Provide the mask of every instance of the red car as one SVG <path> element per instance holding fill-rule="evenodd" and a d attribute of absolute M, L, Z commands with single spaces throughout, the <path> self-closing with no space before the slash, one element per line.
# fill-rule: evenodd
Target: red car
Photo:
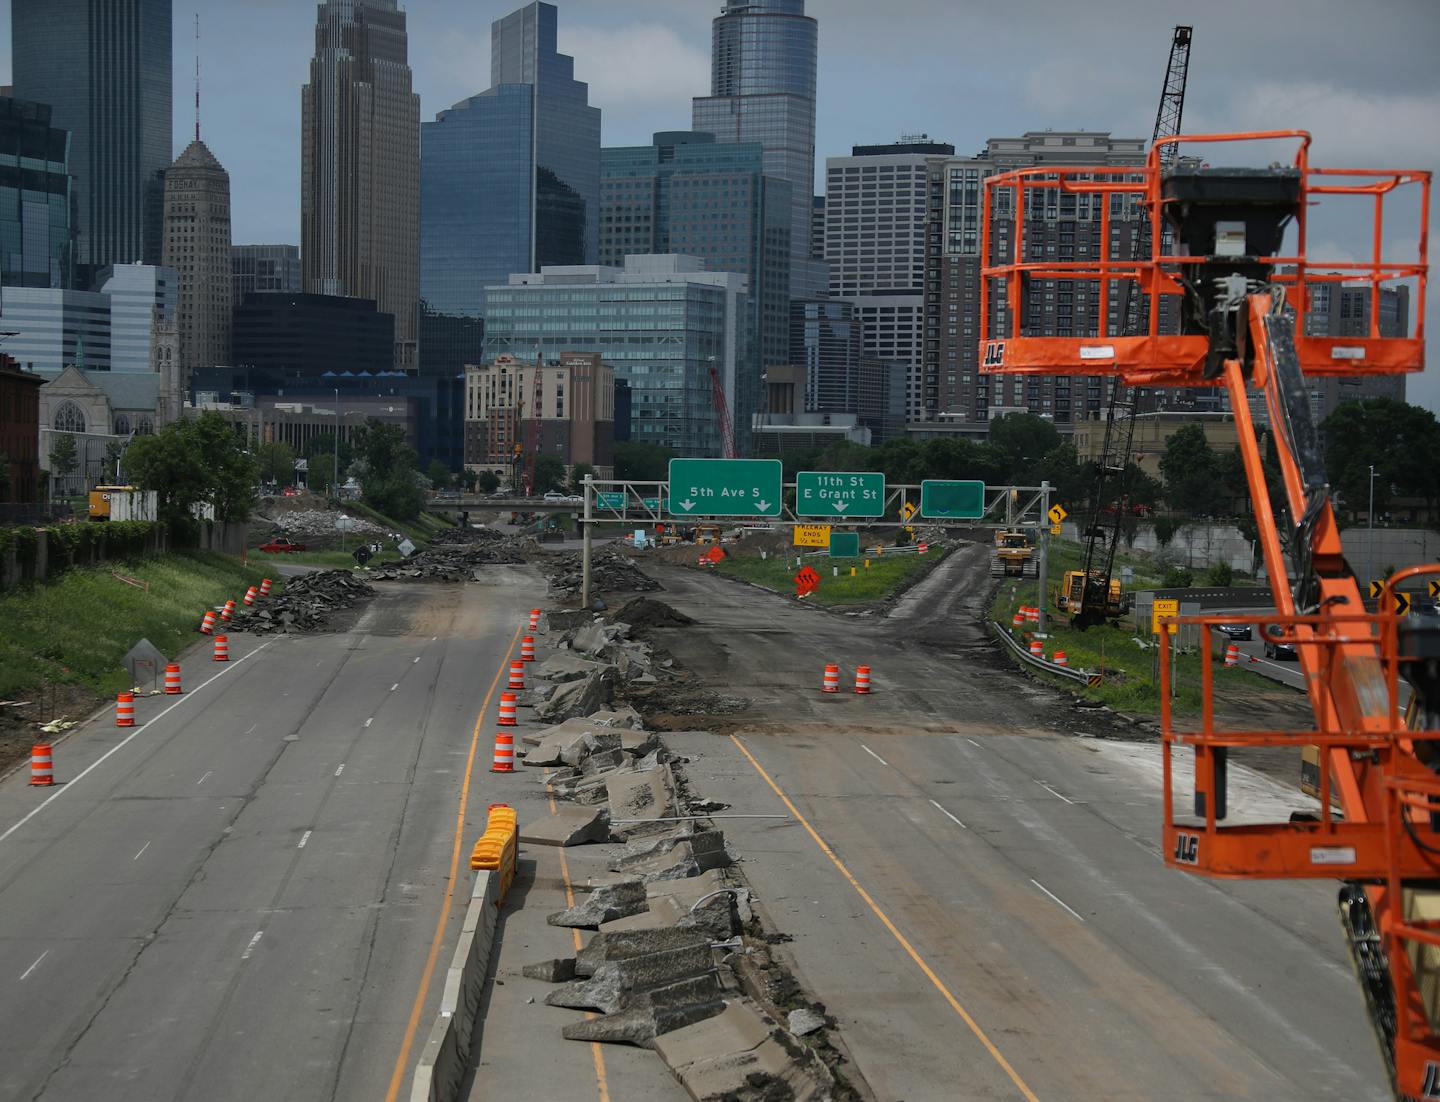
<path fill-rule="evenodd" d="M 278 537 L 273 540 L 260 546 L 258 550 L 262 552 L 272 553 L 289 552 L 304 552 L 307 547 L 303 544 L 295 543 L 285 537 Z"/>

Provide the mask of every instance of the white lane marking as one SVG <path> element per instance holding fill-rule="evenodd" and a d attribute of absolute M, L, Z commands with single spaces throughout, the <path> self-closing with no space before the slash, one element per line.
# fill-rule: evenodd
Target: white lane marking
<path fill-rule="evenodd" d="M 398 687 L 398 682 L 391 685 L 390 691 L 395 691 Z"/>
<path fill-rule="evenodd" d="M 374 717 L 370 717 L 365 720 L 364 727 L 368 728 L 372 725 Z"/>
<path fill-rule="evenodd" d="M 19 980 L 24 981 L 34 971 L 51 951 L 47 949 L 41 954 L 21 976 Z"/>
<path fill-rule="evenodd" d="M 963 822 L 933 799 L 928 801 L 939 811 L 963 829 L 968 829 Z"/>
<path fill-rule="evenodd" d="M 413 663 L 417 663 L 420 661 L 420 657 L 416 655 L 413 659 L 412 665 Z"/>
<path fill-rule="evenodd" d="M 974 740 L 967 737 L 966 741 L 977 748 L 981 748 L 981 744 Z"/>
<path fill-rule="evenodd" d="M 343 771 L 345 767 L 345 763 L 341 763 L 334 772 L 334 776 L 339 777 Z"/>
<path fill-rule="evenodd" d="M 1057 798 L 1068 804 L 1074 805 L 1076 802 L 1068 798 L 1044 782 L 1035 779 L 1035 782 Z"/>
<path fill-rule="evenodd" d="M 147 841 L 135 855 L 132 859 L 132 861 L 138 860 L 140 856 L 144 853 L 151 843 L 150 841 Z"/>
<path fill-rule="evenodd" d="M 1081 915 L 1037 881 L 1031 878 L 1031 883 L 1057 904 L 1082 923 L 1086 921 Z"/>
<path fill-rule="evenodd" d="M 864 750 L 882 764 L 888 766 L 889 763 L 884 760 L 881 756 L 877 754 L 863 743 L 861 745 Z"/>
<path fill-rule="evenodd" d="M 253 936 L 242 954 L 242 960 L 248 960 L 256 946 L 263 936 L 263 931 L 257 931 Z"/>
<path fill-rule="evenodd" d="M 278 637 L 260 645 L 255 650 L 231 663 L 173 704 L 167 707 L 114 746 L 62 787 L 34 808 L 0 835 L 0 842 L 4 841 L 57 799 L 76 789 L 79 782 L 111 756 L 123 748 L 136 737 L 150 730 L 171 711 L 193 700 L 195 696 L 210 684 L 231 672 L 259 652 L 278 641 Z"/>
<path fill-rule="evenodd" d="M 251 726 L 246 732 L 247 735 L 252 733 L 258 728 L 258 723 L 256 723 Z"/>
<path fill-rule="evenodd" d="M 203 783 L 209 776 L 213 775 L 213 770 L 209 770 L 204 774 L 195 783 L 198 785 Z"/>
<path fill-rule="evenodd" d="M 431 641 L 437 641 L 438 637 L 438 636 L 434 637 L 431 637 Z"/>
<path fill-rule="evenodd" d="M 303 835 L 298 844 L 296 849 L 303 849 L 306 845 L 312 834 L 312 830 L 306 830 Z"/>

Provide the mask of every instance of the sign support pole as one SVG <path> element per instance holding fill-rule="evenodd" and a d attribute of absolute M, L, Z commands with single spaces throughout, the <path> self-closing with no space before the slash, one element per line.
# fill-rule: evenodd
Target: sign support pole
<path fill-rule="evenodd" d="M 1043 634 L 1047 632 L 1047 594 L 1048 572 L 1048 532 L 1042 522 L 1039 531 L 1038 569 L 1038 631 Z M 1042 516 L 1048 513 L 1050 505 L 1050 487 L 1047 479 L 1041 483 L 1041 504 Z"/>
<path fill-rule="evenodd" d="M 593 475 L 587 474 L 584 480 L 583 494 L 582 541 L 582 585 L 581 589 L 582 607 L 588 611 L 591 606 L 592 510 L 595 491 L 592 483 Z"/>

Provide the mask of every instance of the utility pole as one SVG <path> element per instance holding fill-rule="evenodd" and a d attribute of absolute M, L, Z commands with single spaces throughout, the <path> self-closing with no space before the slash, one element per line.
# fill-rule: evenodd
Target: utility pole
<path fill-rule="evenodd" d="M 1049 522 L 1048 513 L 1050 506 L 1050 487 L 1047 479 L 1041 483 L 1041 523 L 1039 531 L 1038 573 L 1038 628 L 1041 635 L 1047 632 L 1047 626 L 1048 541 L 1049 535 L 1046 526 Z"/>
<path fill-rule="evenodd" d="M 591 535 L 592 519 L 592 505 L 594 500 L 593 475 L 587 474 L 584 480 L 583 496 L 582 541 L 582 607 L 589 611 L 591 604 L 591 555 L 592 539 Z"/>

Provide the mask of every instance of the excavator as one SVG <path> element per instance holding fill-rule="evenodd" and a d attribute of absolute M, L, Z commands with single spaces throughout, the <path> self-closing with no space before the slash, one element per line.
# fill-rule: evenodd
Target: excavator
<path fill-rule="evenodd" d="M 1440 563 L 1401 568 L 1384 582 L 1377 609 L 1368 610 L 1345 556 L 1306 381 L 1319 375 L 1354 379 L 1423 370 L 1430 174 L 1424 171 L 1330 168 L 1312 166 L 1308 132 L 1282 131 L 1162 137 L 1142 168 L 1051 164 L 999 173 L 985 181 L 980 355 L 988 374 L 1108 374 L 1129 387 L 1223 386 L 1234 419 L 1275 610 L 1252 620 L 1267 636 L 1296 648 L 1315 722 L 1310 731 L 1232 730 L 1217 727 L 1213 703 L 1228 674 L 1203 654 L 1200 723 L 1177 724 L 1170 711 L 1168 632 L 1160 635 L 1164 858 L 1169 866 L 1186 874 L 1220 878 L 1339 880 L 1340 920 L 1396 1099 L 1440 1099 L 1440 659 L 1440 615 L 1406 615 L 1398 586 L 1440 576 Z M 1042 210 L 1045 188 L 1100 198 L 1101 242 L 1131 209 L 1148 222 L 1148 244 L 1141 256 L 1026 260 L 1024 223 L 1008 240 L 992 234 L 993 212 Z M 1229 758 L 1256 747 L 1282 747 L 1299 757 L 1305 746 L 1318 747 L 1318 801 L 1284 821 L 1262 821 L 1258 810 L 1229 806 Z M 1089 288 L 1099 296 L 1099 332 L 1060 337 L 1027 330 L 1021 304 L 1034 281 Z M 1304 322 L 1317 291 L 1356 283 L 1367 288 L 1368 327 L 1362 336 L 1312 336 Z M 1371 224 L 1361 259 L 1306 254 L 1309 228 L 1336 213 Z M 1145 299 L 1149 320 L 1139 333 L 1107 321 L 1107 305 L 1126 284 Z M 1407 333 L 1381 335 L 1381 295 L 1407 286 L 1415 319 Z M 1394 236 L 1410 224 L 1418 228 L 1418 246 L 1407 258 L 1395 259 Z M 1267 479 L 1262 431 L 1267 431 L 1279 461 L 1279 483 Z M 1160 332 L 1161 307 L 1178 304 L 1179 333 Z M 1207 629 L 1236 615 L 1185 618 Z"/>

